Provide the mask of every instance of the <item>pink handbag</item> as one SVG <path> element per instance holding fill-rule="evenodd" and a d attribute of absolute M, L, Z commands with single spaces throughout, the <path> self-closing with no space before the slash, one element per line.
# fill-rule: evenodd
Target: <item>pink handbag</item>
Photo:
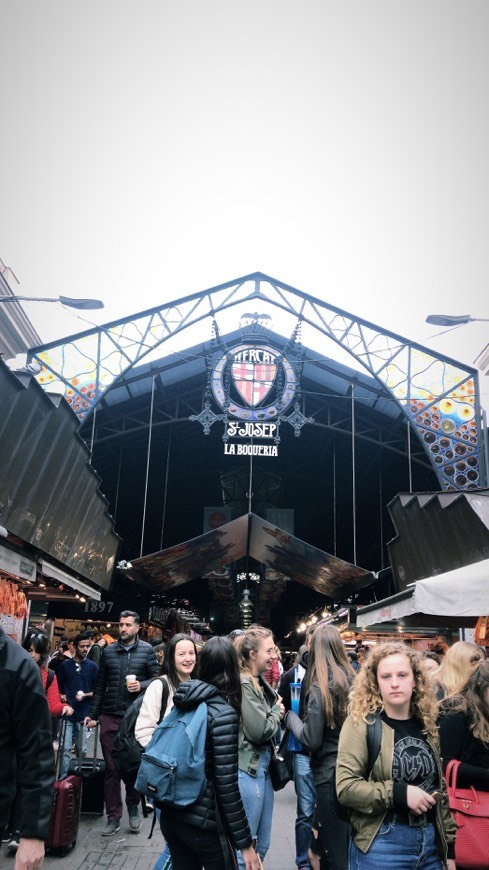
<path fill-rule="evenodd" d="M 455 856 L 456 866 L 465 870 L 489 870 L 489 792 L 477 791 L 473 787 L 465 788 L 458 788 L 456 784 L 458 771 L 461 762 L 453 759 L 447 764 L 446 777 L 449 806 L 458 829 L 455 844 Z"/>

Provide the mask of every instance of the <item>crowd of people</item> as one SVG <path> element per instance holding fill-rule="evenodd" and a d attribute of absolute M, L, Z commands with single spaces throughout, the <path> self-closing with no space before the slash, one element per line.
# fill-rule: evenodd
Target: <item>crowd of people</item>
<path fill-rule="evenodd" d="M 459 760 L 459 785 L 489 791 L 489 663 L 481 646 L 461 640 L 443 649 L 420 652 L 400 640 L 385 640 L 350 656 L 337 629 L 324 621 L 311 627 L 292 667 L 285 670 L 271 630 L 258 624 L 207 641 L 199 653 L 190 635 L 179 633 L 156 647 L 140 638 L 139 614 L 126 610 L 120 615 L 118 640 L 104 648 L 83 633 L 50 661 L 47 636 L 41 631 L 29 631 L 20 646 L 0 630 L 0 766 L 0 826 L 8 849 L 15 855 L 15 870 L 38 870 L 42 865 L 52 805 L 57 734 L 51 722 L 62 716 L 67 723 L 57 774 L 67 776 L 72 750 L 81 759 L 86 753 L 88 731 L 98 727 L 105 765 L 104 792 L 106 819 L 101 835 L 108 838 L 119 832 L 125 803 L 129 830 L 136 835 L 141 827 L 141 794 L 135 789 L 136 775 L 121 776 L 111 751 L 123 717 L 135 698 L 142 696 L 133 734 L 142 751 L 150 744 L 158 726 L 174 708 L 185 713 L 206 703 L 205 788 L 198 799 L 186 807 L 153 806 L 167 845 L 154 870 L 227 870 L 231 856 L 241 870 L 258 870 L 270 847 L 274 794 L 270 769 L 279 743 L 288 760 L 296 794 L 295 863 L 299 870 L 376 870 L 383 861 L 395 870 L 454 870 L 457 831 L 447 799 L 444 772 L 449 761 Z"/>

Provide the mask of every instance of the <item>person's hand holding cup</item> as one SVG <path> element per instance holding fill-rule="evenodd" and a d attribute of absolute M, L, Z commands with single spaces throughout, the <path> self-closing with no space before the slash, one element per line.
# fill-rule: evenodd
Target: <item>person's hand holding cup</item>
<path fill-rule="evenodd" d="M 135 674 L 126 674 L 126 685 L 127 691 L 132 692 L 139 692 L 140 688 L 140 685 Z"/>

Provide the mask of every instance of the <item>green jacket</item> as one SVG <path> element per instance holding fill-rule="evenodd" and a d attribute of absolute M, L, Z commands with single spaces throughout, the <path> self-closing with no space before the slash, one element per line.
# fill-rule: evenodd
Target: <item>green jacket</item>
<path fill-rule="evenodd" d="M 277 694 L 260 675 L 257 681 L 248 674 L 241 674 L 242 699 L 241 710 L 241 720 L 238 741 L 238 761 L 239 769 L 252 776 L 256 777 L 262 752 L 268 749 L 270 741 L 275 735 L 280 721 L 280 708 Z"/>
<path fill-rule="evenodd" d="M 382 824 L 387 811 L 394 809 L 393 800 L 393 791 L 392 768 L 394 749 L 394 731 L 382 720 L 382 731 L 381 748 L 368 780 L 364 778 L 368 767 L 367 724 L 362 720 L 355 722 L 348 716 L 340 732 L 336 773 L 336 781 L 337 793 L 340 803 L 351 808 L 351 823 L 354 830 L 353 836 L 355 844 L 360 851 L 366 853 Z M 436 819 L 437 843 L 442 859 L 446 865 L 448 844 L 455 841 L 456 827 L 451 815 L 447 800 L 436 803 Z M 445 790 L 438 748 L 428 736 L 427 741 L 433 752 L 437 765 L 439 788 Z"/>

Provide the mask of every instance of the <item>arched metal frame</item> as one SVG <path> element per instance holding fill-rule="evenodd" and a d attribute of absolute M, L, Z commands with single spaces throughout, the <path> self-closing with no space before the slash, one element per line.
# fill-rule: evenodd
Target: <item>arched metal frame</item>
<path fill-rule="evenodd" d="M 44 388 L 61 392 L 82 422 L 93 410 L 101 398 L 122 374 L 158 347 L 188 328 L 244 303 L 262 303 L 273 306 L 318 330 L 352 355 L 378 380 L 398 404 L 421 440 L 442 488 L 452 490 L 474 489 L 487 485 L 487 470 L 484 462 L 478 372 L 446 357 L 436 356 L 428 349 L 261 273 L 257 272 L 120 320 L 29 350 L 29 361 L 37 361 L 42 367 L 37 379 Z"/>

